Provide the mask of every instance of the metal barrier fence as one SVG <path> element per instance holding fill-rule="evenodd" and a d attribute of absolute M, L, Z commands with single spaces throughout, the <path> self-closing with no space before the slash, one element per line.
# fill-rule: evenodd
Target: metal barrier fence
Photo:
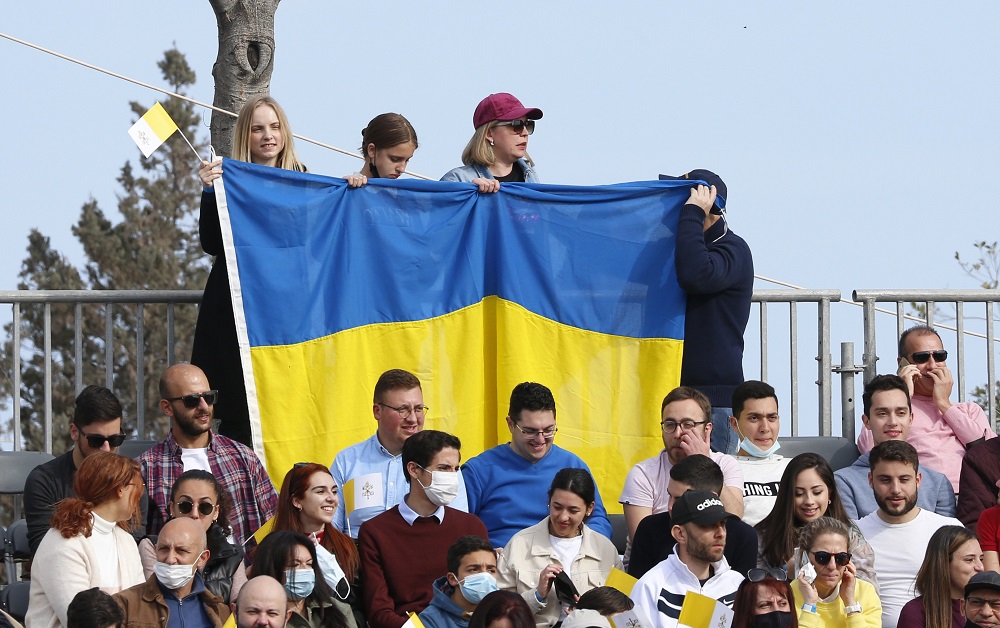
<path fill-rule="evenodd" d="M 994 304 L 1000 302 L 1000 290 L 871 290 L 854 292 L 855 303 L 842 300 L 840 290 L 756 290 L 753 295 L 754 311 L 758 324 L 747 328 L 747 353 L 759 352 L 760 378 L 790 391 L 790 407 L 781 413 L 789 423 L 792 436 L 798 436 L 800 428 L 800 403 L 805 387 L 800 386 L 800 370 L 809 371 L 799 362 L 804 337 L 812 334 L 800 332 L 799 312 L 802 307 L 815 305 L 816 369 L 817 434 L 821 436 L 833 436 L 833 375 L 840 375 L 841 435 L 853 439 L 855 428 L 855 375 L 863 372 L 865 382 L 877 373 L 876 318 L 879 313 L 896 315 L 895 333 L 897 337 L 905 325 L 907 303 L 955 303 L 955 326 L 935 325 L 940 329 L 954 329 L 957 338 L 955 360 L 948 363 L 956 373 L 959 400 L 965 400 L 967 337 L 974 337 L 984 340 L 987 381 L 995 383 Z M 21 305 L 44 303 L 43 338 L 46 452 L 52 449 L 52 386 L 51 305 L 68 304 L 74 306 L 75 390 L 82 390 L 82 304 L 102 304 L 105 309 L 105 386 L 112 388 L 113 312 L 116 306 L 134 304 L 136 308 L 136 390 L 137 424 L 143 429 L 144 387 L 143 306 L 154 304 L 167 304 L 167 364 L 174 363 L 174 306 L 181 304 L 198 304 L 201 298 L 201 291 L 0 291 L 0 304 L 12 305 L 13 346 L 21 346 Z M 861 365 L 854 365 L 854 341 L 841 342 L 839 364 L 833 364 L 831 332 L 833 320 L 831 303 L 841 308 L 862 305 L 864 353 Z M 769 354 L 769 340 L 775 336 L 768 316 L 775 307 L 787 307 L 788 324 L 786 331 L 788 342 L 787 381 L 772 381 Z M 14 449 L 21 449 L 21 356 L 19 351 L 12 351 L 12 364 L 2 366 L 11 369 Z M 985 303 L 984 333 L 969 330 L 964 306 L 970 303 Z M 895 312 L 876 308 L 875 303 L 896 303 Z M 996 417 L 994 395 L 990 394 L 988 411 L 991 418 Z M 928 307 L 930 324 L 934 324 L 934 307 Z M 853 337 L 856 328 L 845 333 Z"/>

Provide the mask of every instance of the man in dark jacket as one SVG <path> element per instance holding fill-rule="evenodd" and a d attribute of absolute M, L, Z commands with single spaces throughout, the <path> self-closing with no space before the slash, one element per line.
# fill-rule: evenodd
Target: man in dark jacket
<path fill-rule="evenodd" d="M 729 229 L 725 211 L 728 192 L 725 183 L 714 172 L 698 169 L 678 177 L 660 175 L 660 179 L 683 179 L 706 181 L 708 185 L 699 184 L 691 190 L 690 198 L 681 211 L 677 229 L 675 260 L 678 282 L 687 294 L 684 345 L 680 384 L 694 388 L 707 395 L 713 407 L 711 445 L 713 450 L 734 455 L 739 440 L 729 423 L 731 397 L 736 387 L 744 381 L 742 366 L 745 330 L 749 317 L 754 277 L 752 256 L 748 244 Z"/>

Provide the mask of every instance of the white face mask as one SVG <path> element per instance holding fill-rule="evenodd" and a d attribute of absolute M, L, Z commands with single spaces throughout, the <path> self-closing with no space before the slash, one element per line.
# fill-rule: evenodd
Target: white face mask
<path fill-rule="evenodd" d="M 419 485 L 423 488 L 429 500 L 436 505 L 441 506 L 446 506 L 453 502 L 458 494 L 459 487 L 458 476 L 458 472 L 436 471 L 428 471 L 431 475 L 431 482 L 430 486 L 425 486 L 417 480 Z"/>
<path fill-rule="evenodd" d="M 744 450 L 751 457 L 764 459 L 770 457 L 779 449 L 780 445 L 777 438 L 767 450 L 760 449 L 751 439 L 744 437 L 737 427 L 737 431 L 741 438 L 738 448 Z"/>
<path fill-rule="evenodd" d="M 194 564 L 181 564 L 171 565 L 159 561 L 155 561 L 153 570 L 159 582 L 165 587 L 171 590 L 177 590 L 183 587 L 194 578 L 195 572 Z"/>

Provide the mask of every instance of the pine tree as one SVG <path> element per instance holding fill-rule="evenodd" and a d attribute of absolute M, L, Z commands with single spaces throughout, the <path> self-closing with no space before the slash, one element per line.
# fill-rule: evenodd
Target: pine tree
<path fill-rule="evenodd" d="M 147 159 L 140 158 L 139 174 L 128 161 L 123 165 L 117 180 L 121 190 L 117 195 L 120 221 L 114 223 L 93 199 L 84 204 L 72 231 L 83 247 L 86 259 L 82 269 L 75 268 L 66 257 L 51 247 L 49 238 L 35 230 L 29 235 L 28 252 L 20 272 L 19 290 L 66 289 L 115 290 L 142 289 L 202 289 L 210 261 L 201 250 L 198 238 L 197 213 L 201 185 L 196 174 L 199 162 L 179 134 L 175 134 Z M 144 347 L 143 376 L 145 431 L 136 434 L 138 368 L 136 358 L 137 305 L 112 306 L 111 362 L 113 373 L 113 389 L 125 409 L 124 428 L 137 438 L 162 438 L 168 425 L 158 408 L 157 378 L 167 365 L 167 306 L 150 304 L 143 308 Z M 21 343 L 21 417 L 24 449 L 44 450 L 44 305 L 22 306 Z M 52 328 L 53 454 L 69 449 L 68 425 L 72 417 L 75 395 L 75 361 L 74 306 L 51 305 Z M 84 304 L 81 309 L 83 331 L 81 344 L 83 384 L 105 384 L 107 308 L 100 304 Z M 195 75 L 181 52 L 171 48 L 158 64 L 165 82 L 181 95 L 195 80 Z M 200 118 L 190 103 L 171 97 L 162 105 L 203 156 L 207 155 L 207 147 L 195 138 Z M 194 305 L 177 305 L 174 311 L 176 360 L 189 358 L 197 311 Z M 12 324 L 7 324 L 2 360 L 4 365 L 12 365 Z M 138 119 L 153 103 L 132 102 L 129 107 Z M 0 388 L 8 399 L 13 391 L 13 377 L 0 380 Z"/>

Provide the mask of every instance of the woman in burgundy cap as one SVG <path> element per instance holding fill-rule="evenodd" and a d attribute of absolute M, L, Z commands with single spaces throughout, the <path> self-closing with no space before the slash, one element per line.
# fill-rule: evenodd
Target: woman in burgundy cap
<path fill-rule="evenodd" d="M 536 120 L 543 118 L 541 109 L 524 107 L 520 101 L 509 93 L 496 93 L 484 98 L 476 108 L 473 118 L 475 133 L 461 154 L 464 166 L 453 169 L 444 175 L 441 180 L 476 183 L 480 192 L 497 192 L 501 182 L 539 182 L 533 162 L 527 152 L 528 137 L 533 132 Z"/>

